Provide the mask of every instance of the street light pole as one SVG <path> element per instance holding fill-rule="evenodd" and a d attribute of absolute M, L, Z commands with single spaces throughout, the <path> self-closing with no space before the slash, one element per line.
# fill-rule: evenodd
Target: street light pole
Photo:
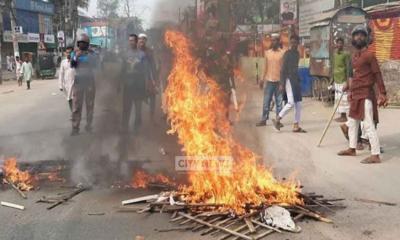
<path fill-rule="evenodd" d="M 5 6 L 5 2 L 3 1 L 1 1 L 0 4 L 0 37 L 3 38 L 3 10 Z M 2 83 L 2 51 L 2 43 L 3 39 L 0 39 L 0 86 Z"/>
<path fill-rule="evenodd" d="M 14 56 L 14 60 L 16 56 L 19 56 L 19 50 L 18 41 L 16 35 L 15 26 L 16 28 L 16 22 L 15 5 L 15 0 L 11 0 L 10 18 L 11 25 L 12 37 L 13 42 Z"/>

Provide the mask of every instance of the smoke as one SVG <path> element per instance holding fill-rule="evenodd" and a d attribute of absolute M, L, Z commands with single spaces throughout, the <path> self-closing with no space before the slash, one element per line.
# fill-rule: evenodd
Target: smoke
<path fill-rule="evenodd" d="M 194 1 L 190 0 L 156 0 L 156 3 L 154 9 L 152 13 L 150 22 L 150 26 L 155 27 L 160 27 L 158 26 L 163 25 L 166 23 L 177 23 L 179 19 L 180 12 L 183 12 L 187 7 L 192 6 L 194 5 Z"/>

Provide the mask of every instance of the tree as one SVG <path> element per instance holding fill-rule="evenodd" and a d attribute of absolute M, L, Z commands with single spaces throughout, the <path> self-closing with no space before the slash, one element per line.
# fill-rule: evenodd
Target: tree
<path fill-rule="evenodd" d="M 114 18 L 118 17 L 119 0 L 98 0 L 97 3 L 98 14 L 100 17 L 107 18 Z"/>
<path fill-rule="evenodd" d="M 130 17 L 135 16 L 135 0 L 123 0 L 122 3 L 122 8 L 123 14 L 128 18 L 132 18 Z"/>

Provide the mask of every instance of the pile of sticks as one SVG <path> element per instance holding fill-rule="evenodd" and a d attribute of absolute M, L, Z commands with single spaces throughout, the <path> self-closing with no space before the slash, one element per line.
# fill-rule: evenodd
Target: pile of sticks
<path fill-rule="evenodd" d="M 122 202 L 123 207 L 118 210 L 123 211 L 134 211 L 138 213 L 143 213 L 147 212 L 156 213 L 172 213 L 171 222 L 175 223 L 178 227 L 166 229 L 156 229 L 160 232 L 179 231 L 187 231 L 198 232 L 202 235 L 211 235 L 216 237 L 220 240 L 229 239 L 262 239 L 267 236 L 274 233 L 282 233 L 283 230 L 263 223 L 261 212 L 269 206 L 253 206 L 246 209 L 247 213 L 243 215 L 236 215 L 231 211 L 226 211 L 223 205 L 219 204 L 191 204 L 173 201 L 177 198 L 176 193 L 162 193 L 159 195 L 152 195 L 134 199 L 127 200 Z M 333 221 L 324 215 L 328 212 L 334 212 L 336 209 L 345 207 L 339 203 L 345 199 L 326 199 L 321 195 L 317 195 L 314 193 L 305 194 L 299 193 L 299 196 L 304 200 L 304 205 L 298 205 L 276 204 L 285 208 L 291 213 L 292 219 L 296 222 L 300 221 L 305 218 L 309 218 L 328 223 L 333 223 Z M 125 205 L 135 204 L 139 204 L 144 202 L 145 205 L 129 207 Z"/>

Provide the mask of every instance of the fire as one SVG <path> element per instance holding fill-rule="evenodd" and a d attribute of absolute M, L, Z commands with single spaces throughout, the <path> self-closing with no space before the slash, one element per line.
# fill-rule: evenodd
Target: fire
<path fill-rule="evenodd" d="M 28 191 L 33 189 L 33 181 L 34 179 L 29 172 L 19 170 L 17 166 L 17 160 L 14 158 L 10 158 L 5 160 L 3 168 L 6 180 L 16 185 L 19 189 L 24 191 Z"/>
<path fill-rule="evenodd" d="M 165 184 L 169 186 L 173 186 L 176 184 L 170 178 L 161 174 L 158 174 L 153 176 L 145 172 L 146 171 L 139 170 L 134 173 L 131 185 L 134 188 L 147 188 L 149 184 L 154 183 L 160 183 Z"/>
<path fill-rule="evenodd" d="M 204 72 L 200 67 L 200 63 L 190 52 L 193 46 L 189 39 L 179 32 L 167 31 L 165 37 L 166 42 L 173 50 L 175 57 L 173 69 L 169 75 L 167 88 L 165 92 L 168 116 L 171 126 L 168 134 L 177 134 L 180 143 L 183 147 L 182 151 L 188 156 L 195 156 L 209 158 L 224 156 L 232 157 L 234 161 L 232 172 L 222 175 L 215 171 L 189 172 L 189 185 L 180 187 L 180 191 L 187 195 L 186 201 L 190 203 L 209 203 L 222 204 L 239 214 L 244 214 L 246 204 L 260 205 L 265 204 L 303 204 L 297 193 L 299 191 L 298 184 L 293 181 L 279 182 L 275 179 L 270 170 L 256 163 L 256 154 L 233 139 L 232 130 L 224 115 L 225 109 L 222 99 L 222 93 L 214 80 L 204 74 Z"/>

